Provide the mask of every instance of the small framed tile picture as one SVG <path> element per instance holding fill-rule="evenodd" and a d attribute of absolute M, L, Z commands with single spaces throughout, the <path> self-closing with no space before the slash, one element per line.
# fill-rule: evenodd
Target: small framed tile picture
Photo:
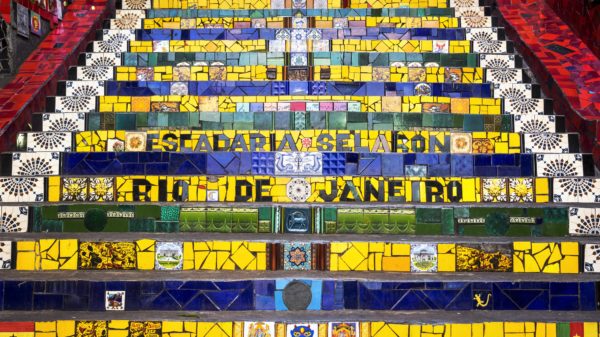
<path fill-rule="evenodd" d="M 126 291 L 105 291 L 105 311 L 121 311 L 125 310 L 125 301 Z"/>

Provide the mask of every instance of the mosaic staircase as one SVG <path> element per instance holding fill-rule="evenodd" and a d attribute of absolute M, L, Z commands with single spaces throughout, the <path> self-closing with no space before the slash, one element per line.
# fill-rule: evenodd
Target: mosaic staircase
<path fill-rule="evenodd" d="M 580 151 L 579 134 L 566 132 L 564 118 L 557 115 L 488 8 L 473 0 L 308 0 L 123 0 L 105 27 L 47 101 L 46 111 L 33 114 L 32 130 L 18 134 L 16 152 L 0 154 L 1 249 L 2 273 L 1 319 L 28 322 L 0 324 L 0 333 L 16 331 L 28 336 L 144 336 L 269 337 L 598 336 L 600 283 L 593 273 L 600 271 L 600 186 L 591 155 Z M 491 316 L 475 316 L 483 310 Z"/>

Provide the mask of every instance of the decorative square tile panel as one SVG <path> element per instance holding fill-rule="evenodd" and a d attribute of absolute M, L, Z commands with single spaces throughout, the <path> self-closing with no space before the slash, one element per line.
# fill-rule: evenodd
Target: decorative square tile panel
<path fill-rule="evenodd" d="M 512 114 L 543 114 L 545 110 L 544 107 L 544 99 L 534 98 L 505 97 L 504 102 L 504 107 L 505 113 Z"/>
<path fill-rule="evenodd" d="M 85 131 L 86 127 L 85 122 L 85 113 L 44 113 L 42 116 L 42 131 L 46 132 L 49 131 L 68 132 L 72 132 Z"/>
<path fill-rule="evenodd" d="M 552 115 L 543 115 L 528 114 L 524 115 L 514 115 L 514 132 L 521 133 L 526 133 L 524 136 L 524 142 L 526 149 L 529 142 L 526 138 L 530 139 L 532 135 L 527 135 L 527 133 L 534 134 L 537 133 L 552 133 L 556 132 L 556 117 Z M 531 147 L 528 148 L 532 149 Z"/>
<path fill-rule="evenodd" d="M 504 83 L 523 83 L 523 69 L 507 68 L 493 68 L 491 69 L 486 69 L 485 71 L 486 77 L 485 75 L 486 82 L 495 83 L 493 84 Z"/>
<path fill-rule="evenodd" d="M 437 244 L 411 244 L 410 256 L 411 262 L 411 272 L 436 272 L 438 263 L 437 256 Z"/>
<path fill-rule="evenodd" d="M 274 175 L 293 176 L 320 175 L 322 174 L 323 162 L 322 153 L 318 152 L 276 152 L 275 155 Z"/>
<path fill-rule="evenodd" d="M 319 329 L 319 325 L 316 323 L 296 323 L 292 324 L 286 324 L 286 336 L 291 337 L 313 337 L 318 336 Z"/>
<path fill-rule="evenodd" d="M 469 133 L 453 133 L 450 135 L 451 147 L 451 153 L 461 153 L 470 154 L 472 151 L 472 135 Z"/>
<path fill-rule="evenodd" d="M 495 98 L 516 99 L 521 99 L 534 98 L 531 84 L 525 83 L 514 83 L 509 80 L 505 84 L 504 81 L 495 83 L 493 92 Z M 488 69 L 488 71 L 494 71 L 498 72 L 499 70 L 495 69 L 491 70 Z M 488 81 L 492 81 L 490 78 Z"/>
<path fill-rule="evenodd" d="M 460 18 L 460 26 L 462 27 L 475 28 L 479 28 L 492 27 L 492 18 L 487 16 L 464 16 Z M 482 52 L 489 53 L 496 53 L 496 51 L 484 51 Z M 507 51 L 502 51 L 505 52 Z"/>
<path fill-rule="evenodd" d="M 328 333 L 327 337 L 360 337 L 360 327 L 358 322 L 328 322 Z"/>
<path fill-rule="evenodd" d="M 105 291 L 105 310 L 110 311 L 125 311 L 125 301 L 126 291 Z"/>
<path fill-rule="evenodd" d="M 480 54 L 480 67 L 485 68 L 501 69 L 505 69 L 516 68 L 515 56 L 511 54 L 507 55 L 497 54 Z"/>
<path fill-rule="evenodd" d="M 12 175 L 21 176 L 39 176 L 56 175 L 60 174 L 60 157 L 58 152 L 15 152 L 12 156 Z"/>
<path fill-rule="evenodd" d="M 584 272 L 589 273 L 596 273 L 600 272 L 600 244 L 585 244 L 584 251 Z"/>
<path fill-rule="evenodd" d="M 95 66 L 81 66 L 77 67 L 76 71 L 77 77 L 80 80 L 101 81 L 112 80 L 114 79 L 114 72 L 112 67 L 108 66 Z"/>
<path fill-rule="evenodd" d="M 594 178 L 554 178 L 552 184 L 553 202 L 562 202 L 569 203 L 567 202 L 580 203 L 595 203 L 600 202 L 600 179 Z"/>
<path fill-rule="evenodd" d="M 537 176 L 554 177 L 579 177 L 584 176 L 584 172 L 582 156 L 581 154 L 536 154 L 536 170 Z"/>
<path fill-rule="evenodd" d="M 42 202 L 45 200 L 44 185 L 45 178 L 41 177 L 2 177 L 0 180 L 0 202 L 8 203 L 9 202 L 17 202 L 21 203 L 28 202 Z"/>
<path fill-rule="evenodd" d="M 97 90 L 90 88 L 88 92 L 87 88 L 83 88 L 79 93 L 81 95 L 63 96 L 59 96 L 55 97 L 55 112 L 78 112 L 83 113 L 92 112 L 96 111 L 96 99 Z"/>
<path fill-rule="evenodd" d="M 312 270 L 312 247 L 310 243 L 287 242 L 283 244 L 283 270 Z"/>
<path fill-rule="evenodd" d="M 183 242 L 156 242 L 155 251 L 155 270 L 178 270 L 182 269 L 183 255 Z"/>
<path fill-rule="evenodd" d="M 572 235 L 596 236 L 600 236 L 600 209 L 596 208 L 570 207 L 569 210 L 569 234 Z"/>
<path fill-rule="evenodd" d="M 0 206 L 0 232 L 4 233 L 19 232 L 27 232 L 28 228 L 29 216 L 29 207 L 25 206 Z"/>
<path fill-rule="evenodd" d="M 121 66 L 122 62 L 121 53 L 85 53 L 85 66 L 101 66 L 108 67 Z"/>
<path fill-rule="evenodd" d="M 550 154 L 565 153 L 569 153 L 569 134 L 562 133 L 546 132 L 542 132 L 538 133 L 527 133 L 523 135 L 523 145 L 525 153 L 546 153 Z M 529 124 L 531 128 L 539 127 L 539 122 L 537 126 L 533 122 Z"/>
<path fill-rule="evenodd" d="M 134 9 L 139 10 L 146 9 L 150 9 L 152 8 L 151 4 L 151 0 L 123 0 L 122 3 L 122 8 L 125 9 Z"/>
<path fill-rule="evenodd" d="M 0 269 L 11 269 L 12 267 L 12 245 L 11 241 L 0 241 Z"/>
<path fill-rule="evenodd" d="M 242 337 L 276 337 L 275 326 L 275 322 L 265 322 L 255 321 L 253 322 L 244 322 L 244 333 Z"/>

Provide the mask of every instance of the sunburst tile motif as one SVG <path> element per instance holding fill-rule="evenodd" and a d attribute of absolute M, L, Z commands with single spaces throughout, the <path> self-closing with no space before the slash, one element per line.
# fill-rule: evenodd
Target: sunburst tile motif
<path fill-rule="evenodd" d="M 536 168 L 537 176 L 554 177 L 580 177 L 584 175 L 582 155 L 580 154 L 538 154 L 536 157 Z"/>
<path fill-rule="evenodd" d="M 589 203 L 600 202 L 600 179 L 594 178 L 554 178 L 552 183 L 553 201 L 558 202 Z"/>
<path fill-rule="evenodd" d="M 119 32 L 121 33 L 110 34 L 104 37 L 103 41 L 93 41 L 93 48 L 94 52 L 105 53 L 110 53 L 127 52 L 127 42 L 132 39 L 130 33 Z"/>
<path fill-rule="evenodd" d="M 531 84 L 525 83 L 499 83 L 494 85 L 494 98 L 516 99 L 520 99 L 533 98 L 533 92 Z M 495 71 L 496 69 L 490 70 Z"/>
<path fill-rule="evenodd" d="M 461 26 L 462 27 L 475 28 L 479 28 L 492 27 L 492 21 L 491 17 L 485 16 L 464 16 L 460 18 Z"/>
<path fill-rule="evenodd" d="M 511 114 L 544 114 L 544 100 L 535 98 L 508 98 L 504 100 L 504 108 L 506 113 Z"/>
<path fill-rule="evenodd" d="M 466 40 L 473 41 L 489 41 L 498 40 L 497 28 L 465 28 L 466 34 Z"/>
<path fill-rule="evenodd" d="M 72 133 L 68 132 L 29 132 L 26 137 L 27 139 L 27 152 L 70 152 L 72 148 Z"/>
<path fill-rule="evenodd" d="M 111 20 L 111 29 L 115 30 L 142 29 L 142 21 L 145 16 L 144 11 L 140 10 L 118 10 L 115 19 Z"/>
<path fill-rule="evenodd" d="M 569 207 L 569 234 L 572 235 L 595 236 L 600 236 L 600 209 L 596 208 L 587 208 Z"/>
<path fill-rule="evenodd" d="M 529 153 L 569 153 L 569 134 L 559 133 L 547 132 L 545 133 L 528 133 L 523 135 L 523 142 L 524 152 Z"/>
<path fill-rule="evenodd" d="M 499 68 L 486 69 L 486 81 L 493 83 L 520 83 L 523 81 L 522 70 L 513 68 L 503 68 L 497 67 Z"/>
<path fill-rule="evenodd" d="M 0 179 L 0 202 L 44 202 L 44 177 L 4 177 Z"/>
<path fill-rule="evenodd" d="M 42 130 L 45 131 L 71 132 L 84 131 L 85 129 L 85 113 L 44 113 L 42 116 Z"/>
<path fill-rule="evenodd" d="M 450 7 L 475 7 L 479 6 L 479 1 L 477 0 L 450 0 Z"/>
<path fill-rule="evenodd" d="M 528 114 L 524 115 L 514 115 L 514 132 L 521 133 L 552 133 L 556 132 L 556 117 L 552 115 L 541 115 Z M 524 141 L 526 149 L 527 149 L 527 141 Z M 531 137 L 531 135 L 525 135 L 527 136 Z"/>
<path fill-rule="evenodd" d="M 481 54 L 479 58 L 480 60 L 480 67 L 485 68 L 515 68 L 516 66 L 515 56 L 511 54 L 512 55 L 505 55 L 485 54 Z"/>
<path fill-rule="evenodd" d="M 596 273 L 600 272 L 600 244 L 596 243 L 597 244 L 585 244 L 584 249 L 584 271 L 587 273 Z"/>
<path fill-rule="evenodd" d="M 17 232 L 27 232 L 28 229 L 29 211 L 28 207 L 24 206 L 2 206 L 0 209 L 0 232 L 4 233 Z"/>
<path fill-rule="evenodd" d="M 91 66 L 83 66 L 77 67 L 77 78 L 80 80 L 86 80 L 95 81 L 106 80 L 110 80 L 114 79 L 114 74 L 112 66 L 101 66 L 93 65 Z"/>
<path fill-rule="evenodd" d="M 506 41 L 491 40 L 489 41 L 473 41 L 473 51 L 477 53 L 486 53 L 490 54 L 503 53 L 507 53 L 507 46 Z"/>
<path fill-rule="evenodd" d="M 88 92 L 87 88 L 82 88 L 76 91 L 78 95 L 55 97 L 55 112 L 92 112 L 96 110 L 96 99 L 95 95 L 97 91 L 91 87 Z"/>
<path fill-rule="evenodd" d="M 470 17 L 481 16 L 485 16 L 485 9 L 482 7 L 456 7 L 455 10 L 455 16 L 458 17 Z"/>
<path fill-rule="evenodd" d="M 125 9 L 135 9 L 139 10 L 144 9 L 149 9 L 151 8 L 151 4 L 150 0 L 123 0 L 122 3 L 122 8 Z"/>
<path fill-rule="evenodd" d="M 0 241 L 0 269 L 11 269 L 12 267 L 12 245 L 11 241 Z"/>
<path fill-rule="evenodd" d="M 121 53 L 86 53 L 85 60 L 85 66 L 105 66 L 109 67 L 118 66 L 122 65 Z"/>
<path fill-rule="evenodd" d="M 23 176 L 39 176 L 56 175 L 60 174 L 60 160 L 59 153 L 55 152 L 15 152 L 12 156 L 12 175 Z"/>
<path fill-rule="evenodd" d="M 97 96 L 104 95 L 104 81 L 66 81 L 66 92 L 65 96 Z"/>

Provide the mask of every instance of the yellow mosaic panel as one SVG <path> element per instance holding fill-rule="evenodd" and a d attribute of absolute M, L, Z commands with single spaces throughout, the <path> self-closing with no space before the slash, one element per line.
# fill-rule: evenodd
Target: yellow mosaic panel
<path fill-rule="evenodd" d="M 205 242 L 184 242 L 183 247 L 183 270 L 189 270 L 267 270 L 267 243 L 263 242 L 229 241 L 207 241 Z"/>
<path fill-rule="evenodd" d="M 135 241 L 135 247 L 137 258 L 137 269 L 142 270 L 150 270 L 154 269 L 155 263 L 155 240 L 143 239 Z"/>
<path fill-rule="evenodd" d="M 332 52 L 377 52 L 381 53 L 394 52 L 408 53 L 429 52 L 440 52 L 434 44 L 434 40 L 365 40 L 343 39 L 332 39 L 330 42 Z M 447 44 L 447 51 L 450 53 L 467 53 L 471 52 L 471 42 L 464 40 L 452 40 L 443 42 Z M 311 50 L 309 43 L 309 52 Z"/>
<path fill-rule="evenodd" d="M 481 190 L 481 178 L 433 177 L 429 178 L 411 177 L 356 177 L 352 176 L 295 178 L 263 176 L 224 176 L 218 177 L 196 176 L 116 176 L 114 180 L 116 202 L 280 202 L 284 203 L 295 202 L 333 203 L 342 202 L 410 202 L 423 203 L 480 202 L 487 197 Z M 532 198 L 530 202 L 541 203 L 549 202 L 548 187 L 548 178 L 535 178 L 536 185 L 532 185 Z M 48 177 L 48 193 L 50 202 L 60 201 L 62 185 L 69 178 L 55 177 Z M 517 178 L 503 178 L 508 185 Z M 93 200 L 100 203 L 105 200 Z M 84 200 L 89 198 L 84 195 Z M 512 202 L 524 202 L 516 200 Z"/>
<path fill-rule="evenodd" d="M 78 241 L 75 239 L 41 239 L 38 241 L 17 241 L 17 259 L 16 270 L 76 270 L 78 263 Z"/>
<path fill-rule="evenodd" d="M 350 0 L 349 7 L 354 8 L 389 8 L 404 7 L 408 6 L 412 8 L 447 8 L 447 0 Z"/>
<path fill-rule="evenodd" d="M 410 272 L 411 268 L 410 257 L 410 244 L 398 243 L 370 242 L 331 242 L 330 246 L 329 267 L 330 271 L 382 271 L 405 272 Z"/>
<path fill-rule="evenodd" d="M 167 18 L 163 18 L 143 19 L 143 25 L 144 29 L 157 29 L 161 28 L 168 29 L 183 29 L 206 28 L 236 28 L 236 25 L 250 25 L 252 21 L 252 18 L 234 17 L 220 17 L 216 18 L 204 17 L 192 18 L 171 17 Z M 262 19 L 266 24 L 266 28 L 284 28 L 284 19 L 280 17 L 269 17 L 271 18 Z"/>
<path fill-rule="evenodd" d="M 84 337 L 100 336 L 115 337 L 137 337 L 141 336 L 154 337 L 243 337 L 243 322 L 206 322 L 184 321 L 132 321 L 122 320 L 100 321 L 85 321 L 59 320 L 61 321 L 34 322 L 34 331 L 28 332 L 1 332 L 0 337 L 69 337 L 73 336 Z M 487 321 L 475 323 L 415 324 L 380 322 L 360 322 L 360 337 L 542 337 L 552 337 L 561 336 L 565 333 L 569 334 L 569 329 L 565 330 L 560 328 L 556 322 L 500 322 Z M 599 322 L 576 322 L 578 330 L 582 328 L 583 332 L 579 337 L 598 337 L 599 331 Z M 276 323 L 274 337 L 285 337 L 285 323 Z M 315 337 L 327 337 L 327 324 L 319 324 L 319 331 Z M 139 334 L 141 328 L 145 329 L 146 334 Z"/>
<path fill-rule="evenodd" d="M 455 272 L 456 268 L 456 244 L 452 243 L 441 243 L 437 245 L 438 257 L 438 272 Z"/>
<path fill-rule="evenodd" d="M 513 258 L 513 272 L 537 272 L 558 274 L 559 273 L 579 273 L 579 246 L 577 242 L 563 242 L 559 243 L 553 242 L 544 242 L 540 243 L 526 241 L 522 242 L 513 242 L 514 253 Z"/>
<path fill-rule="evenodd" d="M 157 41 L 129 41 L 129 51 L 132 52 L 193 52 L 248 52 L 267 51 L 267 45 L 266 40 L 192 40 L 168 40 L 168 50 L 163 50 L 161 46 L 159 50 L 154 47 L 156 44 L 158 47 Z"/>
<path fill-rule="evenodd" d="M 98 96 L 99 103 L 98 112 L 148 112 L 153 111 L 194 112 L 198 111 L 219 112 L 235 112 L 237 108 L 236 103 L 265 103 L 264 111 L 290 111 L 289 104 L 293 102 L 344 102 L 350 104 L 360 104 L 360 112 L 422 112 L 445 113 L 474 114 L 501 114 L 502 99 L 489 98 L 458 98 L 427 96 L 302 96 L 298 95 L 266 96 L 209 96 L 171 95 L 167 96 Z M 125 76 L 131 76 L 128 71 Z"/>
<path fill-rule="evenodd" d="M 79 245 L 79 267 L 82 269 L 121 269 L 125 270 L 130 269 L 136 269 L 137 265 L 136 244 L 132 242 L 81 242 Z"/>
<path fill-rule="evenodd" d="M 259 9 L 272 8 L 271 1 L 267 0 L 175 0 L 152 0 L 152 8 L 157 9 L 219 9 L 223 10 L 230 9 Z M 351 8 L 394 8 L 401 7 L 422 8 L 447 8 L 447 0 L 351 0 L 349 4 Z M 341 0 L 327 0 L 328 8 L 343 8 Z M 290 8 L 289 4 L 286 4 L 286 8 Z"/>
<path fill-rule="evenodd" d="M 270 66 L 258 65 L 256 66 L 193 66 L 189 67 L 179 66 L 174 67 L 170 66 L 145 67 L 126 67 L 124 66 L 116 67 L 116 75 L 115 79 L 118 81 L 134 81 L 138 80 L 138 76 L 142 71 L 144 74 L 151 73 L 153 81 L 260 81 L 275 80 L 279 81 L 283 80 L 284 67 L 280 66 Z M 267 77 L 267 69 L 275 69 L 276 76 L 272 79 Z"/>

